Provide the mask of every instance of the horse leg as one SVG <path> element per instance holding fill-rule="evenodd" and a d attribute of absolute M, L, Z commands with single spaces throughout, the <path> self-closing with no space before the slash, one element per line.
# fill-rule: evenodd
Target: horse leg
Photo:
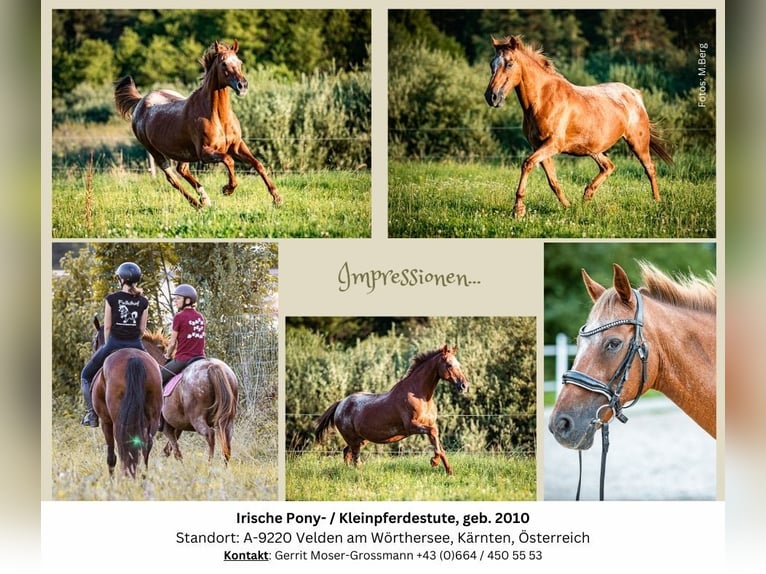
<path fill-rule="evenodd" d="M 176 460 L 182 461 L 183 457 L 178 444 L 178 440 L 183 432 L 173 427 L 166 421 L 164 427 L 163 432 L 168 440 L 163 450 L 164 456 L 168 457 L 172 451 Z"/>
<path fill-rule="evenodd" d="M 434 455 L 431 459 L 431 463 L 432 467 L 438 467 L 440 460 L 444 467 L 446 472 L 449 476 L 453 474 L 452 468 L 448 461 L 445 453 L 439 441 L 439 433 L 436 426 L 432 426 L 430 427 L 426 427 L 428 430 L 428 437 L 434 449 Z"/>
<path fill-rule="evenodd" d="M 211 204 L 210 200 L 199 180 L 192 174 L 189 168 L 189 164 L 186 162 L 178 162 L 176 169 L 185 180 L 190 183 L 199 196 L 199 199 L 202 206 L 210 206 Z"/>
<path fill-rule="evenodd" d="M 190 422 L 194 429 L 205 438 L 208 446 L 209 463 L 213 461 L 215 445 L 215 430 L 209 426 L 204 415 L 191 418 Z"/>
<path fill-rule="evenodd" d="M 550 158 L 557 153 L 553 146 L 548 144 L 541 147 L 536 150 L 522 162 L 521 175 L 517 187 L 514 208 L 514 216 L 518 218 L 523 217 L 526 212 L 526 208 L 524 204 L 524 198 L 526 194 L 526 183 L 530 173 L 537 164 Z"/>
<path fill-rule="evenodd" d="M 565 196 L 563 191 L 557 179 L 555 165 L 552 157 L 551 157 L 541 161 L 542 168 L 545 173 L 549 185 L 559 201 L 564 207 L 570 207 L 570 203 Z"/>
<path fill-rule="evenodd" d="M 640 147 L 635 145 L 629 140 L 625 139 L 631 150 L 639 160 L 650 182 L 654 200 L 659 201 L 661 200 L 656 179 L 656 168 L 650 154 L 649 142 Z"/>
<path fill-rule="evenodd" d="M 102 430 L 105 438 L 107 458 L 107 463 L 110 477 L 112 478 L 117 461 L 117 457 L 115 452 L 114 435 L 113 423 L 110 420 L 102 419 Z"/>
<path fill-rule="evenodd" d="M 157 162 L 165 175 L 168 182 L 183 195 L 192 206 L 196 208 L 200 208 L 202 204 L 187 191 L 185 190 L 176 174 L 172 171 L 172 167 L 168 161 L 163 159 L 163 160 Z"/>
<path fill-rule="evenodd" d="M 583 197 L 585 201 L 590 201 L 592 198 L 596 190 L 610 174 L 614 171 L 615 167 L 612 161 L 607 157 L 605 153 L 601 152 L 602 153 L 592 154 L 591 156 L 597 164 L 599 168 L 599 172 L 589 183 L 585 188 Z"/>
<path fill-rule="evenodd" d="M 343 455 L 344 461 L 346 465 L 350 465 L 352 461 L 352 450 L 350 446 L 351 445 L 346 445 L 343 450 Z"/>
<path fill-rule="evenodd" d="M 244 142 L 241 142 L 237 149 L 233 152 L 235 157 L 241 161 L 248 163 L 256 170 L 264 182 L 272 198 L 275 205 L 280 205 L 283 201 L 277 190 L 275 185 L 268 176 L 264 167 L 251 152 Z"/>

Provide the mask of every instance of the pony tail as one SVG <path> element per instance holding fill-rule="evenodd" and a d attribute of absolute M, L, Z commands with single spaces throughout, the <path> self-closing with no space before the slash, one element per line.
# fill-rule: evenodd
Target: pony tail
<path fill-rule="evenodd" d="M 221 366 L 214 363 L 208 368 L 208 377 L 213 387 L 215 399 L 213 404 L 209 407 L 213 414 L 213 428 L 214 426 L 220 443 L 224 459 L 228 463 L 231 451 L 231 446 L 228 439 L 227 430 L 233 422 L 237 412 L 237 407 L 236 396 L 229 380 Z"/>
<path fill-rule="evenodd" d="M 651 151 L 653 152 L 668 165 L 671 166 L 674 164 L 671 153 L 667 149 L 667 142 L 662 139 L 655 125 L 651 124 L 650 127 L 650 142 L 649 146 Z"/>
<path fill-rule="evenodd" d="M 144 384 L 147 376 L 145 365 L 139 357 L 131 357 L 128 361 L 126 367 L 126 387 L 117 422 L 115 436 L 119 455 L 131 475 L 135 478 L 136 468 L 140 459 L 139 455 L 147 448 L 147 437 L 142 434 L 142 423 L 144 411 L 145 395 L 145 388 Z"/>
<path fill-rule="evenodd" d="M 317 422 L 315 433 L 316 442 L 321 442 L 329 430 L 335 427 L 334 419 L 335 413 L 340 402 L 340 400 L 332 404 L 324 413 Z"/>
<path fill-rule="evenodd" d="M 129 119 L 133 111 L 142 98 L 136 87 L 133 79 L 130 75 L 125 77 L 116 82 L 114 91 L 115 103 L 118 113 L 125 119 Z"/>

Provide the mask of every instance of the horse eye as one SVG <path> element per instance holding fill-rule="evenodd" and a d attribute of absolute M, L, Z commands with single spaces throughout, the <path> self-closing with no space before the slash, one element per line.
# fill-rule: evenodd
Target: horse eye
<path fill-rule="evenodd" d="M 605 342 L 605 347 L 604 345 L 606 351 L 615 351 L 620 349 L 622 345 L 622 341 L 618 338 L 611 338 Z"/>

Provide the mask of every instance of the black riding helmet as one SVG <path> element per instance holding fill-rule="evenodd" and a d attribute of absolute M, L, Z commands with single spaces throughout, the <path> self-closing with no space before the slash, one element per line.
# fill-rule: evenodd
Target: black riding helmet
<path fill-rule="evenodd" d="M 132 262 L 124 262 L 116 269 L 116 275 L 121 281 L 130 285 L 133 285 L 139 282 L 141 278 L 141 270 L 139 266 Z"/>
<path fill-rule="evenodd" d="M 179 284 L 175 289 L 172 294 L 174 296 L 180 296 L 190 300 L 190 306 L 196 303 L 198 299 L 198 295 L 195 288 L 188 284 Z M 187 306 L 186 301 L 184 301 L 184 306 Z"/>

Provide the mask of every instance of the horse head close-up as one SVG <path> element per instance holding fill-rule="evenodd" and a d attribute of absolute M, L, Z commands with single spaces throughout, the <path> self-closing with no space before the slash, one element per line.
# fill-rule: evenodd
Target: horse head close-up
<path fill-rule="evenodd" d="M 691 276 L 682 280 L 673 279 L 649 263 L 639 262 L 644 286 L 633 287 L 625 271 L 618 264 L 613 264 L 613 286 L 606 287 L 593 280 L 583 268 L 582 277 L 593 306 L 584 325 L 579 329 L 576 354 L 571 368 L 563 374 L 562 385 L 547 425 L 560 445 L 578 451 L 590 449 L 598 430 L 602 432 L 602 469 L 608 449 L 609 424 L 615 419 L 623 423 L 628 421 L 625 411 L 634 406 L 648 390 L 653 389 L 665 395 L 712 437 L 716 437 L 716 290 L 713 282 Z"/>

